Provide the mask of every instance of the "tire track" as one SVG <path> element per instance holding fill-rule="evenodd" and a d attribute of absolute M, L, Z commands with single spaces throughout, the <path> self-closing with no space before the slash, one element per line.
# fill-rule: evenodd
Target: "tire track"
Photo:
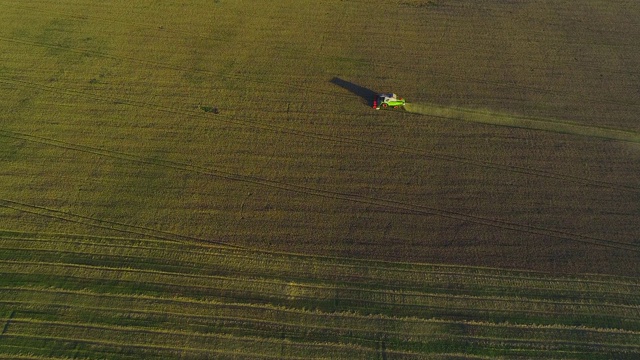
<path fill-rule="evenodd" d="M 293 263 L 297 263 L 312 267 L 313 271 L 295 271 L 295 276 L 307 275 L 303 278 L 295 277 L 300 280 L 312 277 L 329 281 L 344 277 L 350 282 L 354 279 L 361 283 L 380 282 L 386 283 L 385 287 L 403 288 L 419 286 L 420 283 L 430 283 L 429 288 L 434 289 L 435 284 L 452 281 L 461 284 L 502 288 L 517 287 L 534 290 L 568 291 L 581 294 L 579 298 L 596 297 L 602 299 L 604 295 L 625 296 L 635 294 L 640 288 L 640 283 L 631 279 L 585 276 L 578 278 L 561 278 L 545 276 L 541 273 L 498 270 L 497 269 L 417 264 L 413 263 L 411 268 L 399 267 L 402 263 L 369 261 L 355 258 L 332 258 L 314 255 L 304 255 L 285 253 L 279 253 L 258 249 L 216 247 L 216 252 L 210 252 L 210 247 L 204 248 L 199 244 L 193 244 L 188 250 L 181 247 L 181 255 L 173 259 L 175 264 L 186 263 L 195 267 L 212 263 L 221 264 L 231 263 L 238 264 L 251 264 L 256 256 L 269 256 L 269 266 L 284 269 L 290 269 Z M 132 238 L 120 238 L 111 240 L 118 242 L 72 241 L 47 237 L 61 234 L 42 233 L 49 236 L 37 238 L 0 234 L 0 247 L 5 250 L 18 249 L 48 252 L 54 251 L 72 254 L 75 250 L 62 250 L 82 245 L 84 253 L 88 253 L 87 248 L 118 250 L 105 252 L 98 250 L 89 254 L 109 256 L 116 254 L 128 257 L 137 256 L 130 254 L 139 252 L 148 254 L 143 258 L 161 260 L 163 259 L 152 254 L 158 247 L 121 244 L 123 240 L 137 243 L 141 241 L 157 241 Z M 325 279 L 325 272 L 317 269 L 333 269 L 335 274 Z M 192 260 L 191 255 L 206 256 L 208 260 Z M 616 286 L 624 291 L 607 291 L 602 289 Z M 246 273 L 241 267 L 233 267 L 239 269 L 237 273 Z M 403 278 L 399 283 L 392 278 Z M 77 235 L 63 234 L 69 238 Z M 255 274 L 265 274 L 264 269 Z M 32 242 L 38 245 L 30 245 L 25 242 Z M 171 248 L 163 246 L 163 251 Z M 256 267 L 263 269 L 262 264 Z"/>
<path fill-rule="evenodd" d="M 179 273 L 187 277 L 191 274 L 212 275 L 210 261 L 214 259 L 229 270 L 215 271 L 218 277 L 233 274 L 237 277 L 272 279 L 280 279 L 285 278 L 289 281 L 304 282 L 316 281 L 329 282 L 335 286 L 348 287 L 357 286 L 372 290 L 407 291 L 423 291 L 428 288 L 431 293 L 466 296 L 481 294 L 488 297 L 493 297 L 516 292 L 522 297 L 522 291 L 526 289 L 526 297 L 533 300 L 547 300 L 562 292 L 564 298 L 572 297 L 587 301 L 606 301 L 611 304 L 624 303 L 628 305 L 636 304 L 636 292 L 604 291 L 600 289 L 578 289 L 567 286 L 563 287 L 553 286 L 558 283 L 557 279 L 534 279 L 522 277 L 508 276 L 495 277 L 476 273 L 447 273 L 435 271 L 421 271 L 424 281 L 412 280 L 413 281 L 399 280 L 403 272 L 391 267 L 387 268 L 388 273 L 394 273 L 394 277 L 386 278 L 376 275 L 361 275 L 365 268 L 361 266 L 349 266 L 355 273 L 333 275 L 326 275 L 321 272 L 297 271 L 288 271 L 277 273 L 259 266 L 251 268 L 238 268 L 226 264 L 230 262 L 251 262 L 255 258 L 245 255 L 232 255 L 228 253 L 221 253 L 217 256 L 208 256 L 206 261 L 198 261 L 181 259 L 167 263 L 166 258 L 141 251 L 137 253 L 116 253 L 105 251 L 87 250 L 87 244 L 82 242 L 82 250 L 77 250 L 29 247 L 23 240 L 14 246 L 0 245 L 2 251 L 15 252 L 28 251 L 29 253 L 48 254 L 45 258 L 38 257 L 38 262 L 47 262 L 42 259 L 58 259 L 60 254 L 71 255 L 76 254 L 78 260 L 85 256 L 94 259 L 108 259 L 93 266 L 111 266 L 107 264 L 133 263 L 137 264 L 136 269 L 153 272 L 166 271 L 163 267 L 179 269 Z M 293 259 L 276 259 L 270 258 L 270 266 L 286 269 L 296 265 Z M 454 289 L 447 285 L 444 279 L 434 280 L 433 275 L 449 279 L 459 285 Z M 112 249 L 119 246 L 111 244 L 94 245 L 90 246 Z M 331 266 L 327 264 L 315 265 L 327 270 L 329 274 Z M 478 286 L 491 287 L 491 291 L 479 290 Z M 597 286 L 599 282 L 589 281 L 590 285 Z M 520 281 L 517 285 L 508 280 L 512 279 Z M 531 281 L 543 283 L 533 285 Z M 567 285 L 576 285 L 572 281 Z M 384 284 L 377 286 L 370 286 L 373 284 Z M 82 264 L 76 262 L 68 264 Z M 79 245 L 74 242 L 73 246 Z"/>
<path fill-rule="evenodd" d="M 297 254 L 270 251 L 261 249 L 214 247 L 205 247 L 201 244 L 191 243 L 187 250 L 182 243 L 178 243 L 183 254 L 202 255 L 213 258 L 237 259 L 237 263 L 251 263 L 256 254 L 269 257 L 269 263 L 288 268 L 286 264 L 303 262 L 310 264 L 311 268 L 330 267 L 340 273 L 342 269 L 351 276 L 355 273 L 365 272 L 370 276 L 355 276 L 359 279 L 381 279 L 375 272 L 382 272 L 387 276 L 401 277 L 405 281 L 411 282 L 418 278 L 421 283 L 425 273 L 440 276 L 455 277 L 456 281 L 477 283 L 482 279 L 508 284 L 515 282 L 541 282 L 547 284 L 544 289 L 549 289 L 550 284 L 564 284 L 559 288 L 555 285 L 555 289 L 600 293 L 603 285 L 607 287 L 615 286 L 640 289 L 640 283 L 637 279 L 618 276 L 613 277 L 606 275 L 584 275 L 568 278 L 551 277 L 546 273 L 533 271 L 509 270 L 494 268 L 453 265 L 412 263 L 410 267 L 405 267 L 405 263 L 385 261 Z M 100 236 L 39 232 L 37 236 L 27 232 L 11 232 L 8 234 L 0 234 L 0 240 L 11 241 L 18 241 L 21 247 L 25 247 L 25 241 L 37 244 L 64 244 L 75 247 L 78 245 L 102 248 L 148 251 L 157 250 L 159 245 L 164 249 L 169 249 L 163 245 L 173 243 L 159 239 L 117 238 Z M 632 294 L 628 291 L 623 293 L 619 292 L 606 292 L 610 294 Z M 150 243 L 154 245 L 139 246 L 139 243 Z M 120 241 L 128 241 L 132 244 L 124 244 Z M 526 287 L 533 289 L 543 289 L 537 287 Z M 58 237 L 63 236 L 65 241 Z"/>
<path fill-rule="evenodd" d="M 0 76 L 0 83 L 29 87 L 56 93 L 61 93 L 73 96 L 80 96 L 91 99 L 111 103 L 122 104 L 147 109 L 151 108 L 157 111 L 203 119 L 261 130 L 324 141 L 343 144 L 365 147 L 416 155 L 429 159 L 439 160 L 490 169 L 541 177 L 554 179 L 558 180 L 628 192 L 640 193 L 640 188 L 620 185 L 602 181 L 511 165 L 506 165 L 485 161 L 473 160 L 458 156 L 385 143 L 305 131 L 256 121 L 245 120 L 220 114 L 213 117 L 197 112 L 182 110 L 150 103 L 133 100 L 127 100 L 111 96 L 97 95 L 82 91 L 67 89 L 20 80 L 12 79 Z M 0 134 L 11 135 L 9 131 L 0 129 Z"/>
<path fill-rule="evenodd" d="M 182 242 L 186 241 L 191 242 L 203 242 L 210 243 L 233 248 L 242 249 L 244 247 L 227 243 L 180 234 L 160 230 L 151 228 L 128 224 L 76 214 L 31 204 L 28 204 L 13 200 L 0 198 L 0 207 L 12 209 L 21 212 L 28 213 L 52 219 L 61 220 L 87 226 L 105 229 L 129 234 L 140 235 L 151 238 Z"/>
<path fill-rule="evenodd" d="M 618 241 L 603 239 L 561 230 L 557 230 L 479 216 L 403 202 L 395 200 L 384 199 L 316 188 L 234 173 L 217 169 L 211 169 L 195 165 L 166 160 L 154 159 L 146 159 L 135 155 L 62 142 L 30 135 L 13 133 L 0 129 L 0 134 L 11 137 L 70 150 L 78 151 L 98 156 L 103 156 L 149 166 L 158 166 L 179 171 L 183 171 L 230 181 L 254 185 L 260 187 L 266 187 L 287 192 L 373 206 L 401 211 L 412 214 L 428 216 L 437 216 L 453 220 L 473 223 L 494 228 L 550 237 L 606 247 L 636 252 L 640 252 L 640 245 L 634 245 Z M 15 206 L 30 211 L 40 211 L 45 213 L 49 216 L 60 217 L 68 216 L 72 221 L 85 220 L 96 226 L 104 227 L 101 220 L 51 209 L 30 205 L 7 199 L 1 199 L 0 205 L 7 207 Z M 202 241 L 203 239 L 174 234 L 159 232 L 161 236 L 183 237 L 188 239 Z M 212 242 L 230 246 L 229 244 L 212 241 Z M 111 225 L 123 226 L 119 222 Z M 158 231 L 152 229 L 142 228 L 147 230 Z"/>

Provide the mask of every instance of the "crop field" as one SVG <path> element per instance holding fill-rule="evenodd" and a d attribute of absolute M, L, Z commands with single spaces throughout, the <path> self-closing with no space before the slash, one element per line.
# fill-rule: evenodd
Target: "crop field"
<path fill-rule="evenodd" d="M 387 262 L 265 252 L 177 241 L 4 232 L 0 236 L 1 263 L 0 298 L 3 321 L 0 349 L 5 356 L 23 355 L 27 358 L 146 358 L 199 357 L 300 359 L 319 358 L 374 359 L 443 359 L 460 358 L 483 359 L 509 358 L 636 359 L 640 354 L 640 283 L 639 279 L 596 275 L 556 278 L 543 273 L 499 269 Z"/>
<path fill-rule="evenodd" d="M 632 1 L 361 0 L 273 1 L 221 0 L 164 1 L 0 0 L 0 358 L 49 359 L 84 358 L 231 358 L 494 359 L 498 358 L 635 359 L 640 357 L 640 30 L 640 3 Z M 378 92 L 394 92 L 408 99 L 406 109 L 374 111 L 369 102 Z"/>

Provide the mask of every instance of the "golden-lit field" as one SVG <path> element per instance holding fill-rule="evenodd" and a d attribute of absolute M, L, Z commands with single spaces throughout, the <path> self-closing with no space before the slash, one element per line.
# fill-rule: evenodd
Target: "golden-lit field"
<path fill-rule="evenodd" d="M 49 358 L 233 357 L 280 358 L 500 358 L 523 357 L 587 359 L 636 358 L 640 350 L 640 121 L 640 4 L 629 1 L 417 1 L 263 1 L 222 0 L 168 1 L 0 0 L 0 246 L 1 250 L 0 357 Z M 408 99 L 406 110 L 374 111 L 369 104 L 373 94 L 392 91 Z"/>

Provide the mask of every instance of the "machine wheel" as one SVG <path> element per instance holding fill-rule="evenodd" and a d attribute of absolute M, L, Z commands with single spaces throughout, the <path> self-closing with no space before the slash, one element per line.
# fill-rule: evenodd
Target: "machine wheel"
<path fill-rule="evenodd" d="M 385 108 L 389 105 L 387 103 L 383 103 L 380 105 L 384 108 Z"/>

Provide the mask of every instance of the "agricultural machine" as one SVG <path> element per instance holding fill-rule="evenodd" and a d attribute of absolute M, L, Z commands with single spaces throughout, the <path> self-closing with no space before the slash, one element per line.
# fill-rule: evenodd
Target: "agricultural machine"
<path fill-rule="evenodd" d="M 405 101 L 402 97 L 398 97 L 396 94 L 390 93 L 388 94 L 379 94 L 374 97 L 373 102 L 373 106 L 377 111 L 381 108 L 385 109 L 388 108 L 397 108 L 405 105 Z"/>

